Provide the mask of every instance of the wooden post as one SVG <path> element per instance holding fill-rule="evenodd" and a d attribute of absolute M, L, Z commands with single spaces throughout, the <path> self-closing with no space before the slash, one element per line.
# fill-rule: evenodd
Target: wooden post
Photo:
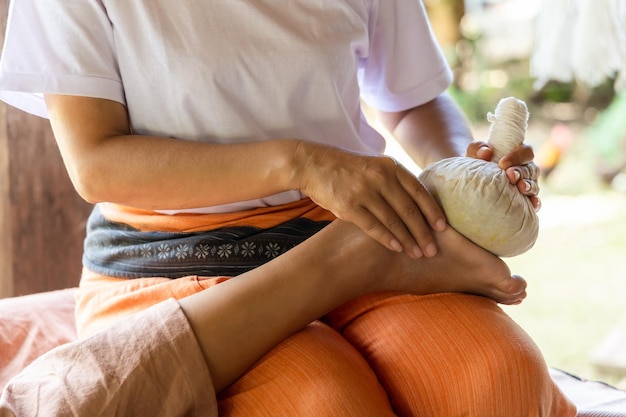
<path fill-rule="evenodd" d="M 10 218 L 11 214 L 10 192 L 8 139 L 6 133 L 6 106 L 0 104 L 0 298 L 10 296 L 14 293 L 13 288 L 13 271 L 11 259 L 12 250 L 12 234 Z"/>
<path fill-rule="evenodd" d="M 464 0 L 426 0 L 425 3 L 431 24 L 434 32 L 440 44 L 444 50 L 454 48 L 461 37 L 461 20 L 465 13 Z"/>
<path fill-rule="evenodd" d="M 77 286 L 80 277 L 82 247 L 86 219 L 92 207 L 78 196 L 70 182 L 54 139 L 48 120 L 33 116 L 1 103 L 0 110 L 0 206 L 0 297 L 19 295 Z M 3 24 L 1 34 L 3 39 L 8 5 L 8 0 L 0 0 L 0 17 Z"/>

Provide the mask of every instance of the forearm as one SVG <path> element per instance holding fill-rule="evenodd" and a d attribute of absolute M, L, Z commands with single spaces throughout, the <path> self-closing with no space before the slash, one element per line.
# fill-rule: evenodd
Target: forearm
<path fill-rule="evenodd" d="M 70 177 L 78 192 L 88 201 L 93 203 L 105 201 L 146 209 L 178 209 L 210 206 L 263 197 L 299 187 L 299 169 L 304 163 L 296 158 L 307 152 L 297 152 L 302 142 L 295 140 L 277 140 L 255 143 L 222 145 L 132 134 L 126 109 L 122 104 L 108 100 L 58 95 L 46 95 L 46 101 L 53 130 Z"/>
<path fill-rule="evenodd" d="M 146 209 L 180 209 L 211 206 L 264 197 L 291 189 L 295 183 L 296 170 L 293 157 L 298 143 L 294 140 L 280 140 L 257 143 L 224 145 L 195 142 L 148 136 L 133 135 L 112 137 L 104 141 L 80 158 L 73 158 L 73 181 L 82 196 L 92 202 L 106 201 Z"/>
<path fill-rule="evenodd" d="M 378 116 L 381 122 L 399 142 L 409 155 L 420 167 L 424 167 L 433 162 L 449 157 L 464 155 L 468 144 L 473 140 L 469 126 L 466 119 L 457 105 L 448 95 L 444 94 L 423 105 L 400 113 L 392 113 L 378 112 Z"/>

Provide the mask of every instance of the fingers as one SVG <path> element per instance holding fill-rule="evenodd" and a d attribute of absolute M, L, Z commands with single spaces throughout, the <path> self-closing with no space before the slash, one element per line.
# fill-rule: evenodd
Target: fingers
<path fill-rule="evenodd" d="M 521 193 L 527 196 L 536 196 L 539 192 L 539 188 L 537 183 L 541 169 L 533 162 L 534 154 L 531 145 L 523 144 L 514 149 L 513 151 L 503 157 L 499 162 L 500 168 L 504 169 L 511 184 L 515 184 Z M 466 154 L 469 156 L 485 159 L 481 156 L 487 156 L 491 148 L 484 142 L 476 141 L 469 144 Z"/>
<path fill-rule="evenodd" d="M 392 158 L 384 156 L 365 156 L 331 149 L 324 154 L 324 158 L 320 158 L 308 164 L 315 167 L 316 176 L 309 176 L 301 190 L 319 205 L 334 213 L 338 218 L 356 224 L 369 236 L 392 251 L 403 251 L 411 257 L 434 256 L 437 252 L 436 242 L 433 235 L 434 231 L 443 231 L 446 227 L 445 217 L 438 204 L 414 174 L 399 164 Z"/>
<path fill-rule="evenodd" d="M 539 191 L 538 181 L 539 175 L 539 168 L 533 163 L 523 166 L 517 166 L 509 168 L 505 171 L 510 183 L 516 185 L 520 192 L 525 195 L 530 196 L 538 195 Z"/>
<path fill-rule="evenodd" d="M 389 201 L 393 201 L 392 206 L 396 212 L 400 215 L 402 222 L 414 240 L 416 246 L 412 251 L 418 258 L 420 251 L 428 257 L 436 255 L 437 251 L 437 247 L 433 234 L 433 230 L 441 232 L 446 229 L 446 223 L 445 216 L 442 209 L 429 192 L 417 178 L 412 173 L 402 166 L 398 166 L 396 173 L 401 189 L 397 190 L 398 196 L 396 197 L 388 196 Z"/>
<path fill-rule="evenodd" d="M 408 207 L 407 214 L 410 219 L 414 214 L 416 218 L 419 213 L 426 220 L 431 228 L 437 231 L 443 231 L 446 227 L 446 222 L 445 215 L 442 209 L 432 196 L 428 190 L 412 173 L 402 166 L 398 166 L 396 175 L 403 188 L 411 198 L 411 203 Z"/>
<path fill-rule="evenodd" d="M 498 166 L 505 171 L 510 183 L 516 185 L 518 189 L 521 193 L 529 198 L 532 205 L 537 212 L 541 207 L 541 202 L 538 196 L 539 192 L 538 180 L 540 172 L 539 167 L 533 162 L 534 156 L 533 147 L 527 144 L 522 144 L 503 157 L 498 162 Z M 494 152 L 488 143 L 483 141 L 474 141 L 468 145 L 465 156 L 490 161 Z"/>
<path fill-rule="evenodd" d="M 520 180 L 516 185 L 519 191 L 530 199 L 531 203 L 537 212 L 541 208 L 541 204 L 540 200 L 538 196 L 539 192 L 539 187 L 536 181 L 530 180 Z"/>
<path fill-rule="evenodd" d="M 490 161 L 493 155 L 493 151 L 491 147 L 486 142 L 482 141 L 474 141 L 468 145 L 465 156 L 468 157 L 484 160 L 486 161 Z"/>
<path fill-rule="evenodd" d="M 378 241 L 391 250 L 404 252 L 411 257 L 416 259 L 425 256 L 430 257 L 436 255 L 437 249 L 436 243 L 432 230 L 443 231 L 446 227 L 445 217 L 440 207 L 427 190 L 413 174 L 400 165 L 396 165 L 395 181 L 388 182 L 378 192 L 366 198 L 367 204 L 362 205 L 356 213 L 353 222 L 363 229 L 368 235 Z"/>
<path fill-rule="evenodd" d="M 344 219 L 352 222 L 365 232 L 368 236 L 377 241 L 390 250 L 397 252 L 402 252 L 404 249 L 401 241 L 405 239 L 400 238 L 400 241 L 396 236 L 396 234 L 402 234 L 402 232 L 397 230 L 395 234 L 390 230 L 394 224 L 397 224 L 397 220 L 392 219 L 387 220 L 386 224 L 370 211 L 364 207 L 359 207 L 355 212 L 354 218 L 350 219 Z"/>
<path fill-rule="evenodd" d="M 540 198 L 537 196 L 529 196 L 530 200 L 535 212 L 537 212 L 541 209 L 542 205 Z"/>
<path fill-rule="evenodd" d="M 531 196 L 535 196 L 539 194 L 539 187 L 536 181 L 528 180 L 521 180 L 523 181 L 519 181 L 516 185 L 519 191 L 523 194 L 530 197 Z"/>
<path fill-rule="evenodd" d="M 540 171 L 539 167 L 534 163 L 532 162 L 522 166 L 517 166 L 511 167 L 506 169 L 507 176 L 512 184 L 516 183 L 520 180 L 526 180 L 537 181 L 539 177 Z"/>
<path fill-rule="evenodd" d="M 499 167 L 504 170 L 514 166 L 523 166 L 532 163 L 534 156 L 534 152 L 531 145 L 524 143 L 514 149 L 498 161 Z M 489 161 L 493 155 L 493 150 L 487 142 L 481 141 L 474 141 L 468 145 L 465 156 Z"/>
<path fill-rule="evenodd" d="M 354 221 L 364 232 L 374 239 L 378 241 L 391 250 L 398 252 L 404 252 L 411 257 L 417 259 L 423 256 L 434 256 L 436 253 L 436 247 L 428 231 L 424 227 L 425 233 L 417 240 L 408 229 L 403 220 L 391 206 L 381 199 L 380 203 L 367 209 L 363 208 L 357 214 Z M 423 249 L 417 242 L 418 240 L 422 242 Z M 425 221 L 422 218 L 421 223 L 425 225 Z"/>
<path fill-rule="evenodd" d="M 515 185 L 521 193 L 529 198 L 533 207 L 537 212 L 541 207 L 541 202 L 538 196 L 540 189 L 538 184 L 538 180 L 540 173 L 539 167 L 533 162 L 534 154 L 533 148 L 527 144 L 522 144 L 499 160 L 498 164 L 500 168 L 505 170 L 507 176 L 511 184 Z"/>
<path fill-rule="evenodd" d="M 527 165 L 533 162 L 534 156 L 534 152 L 532 146 L 526 144 L 522 144 L 507 154 L 498 161 L 498 165 L 501 169 L 506 170 L 511 167 L 516 166 L 522 166 Z"/>
<path fill-rule="evenodd" d="M 522 194 L 530 198 L 531 203 L 536 211 L 540 210 L 541 202 L 538 196 L 540 189 L 538 184 L 538 180 L 540 171 L 539 167 L 535 163 L 530 163 L 523 166 L 517 166 L 509 168 L 505 171 L 510 183 L 515 185 Z"/>

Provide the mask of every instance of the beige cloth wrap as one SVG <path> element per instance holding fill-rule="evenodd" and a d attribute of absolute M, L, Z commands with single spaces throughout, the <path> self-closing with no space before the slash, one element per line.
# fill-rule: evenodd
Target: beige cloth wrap
<path fill-rule="evenodd" d="M 218 413 L 216 396 L 205 360 L 185 315 L 176 301 L 170 299 L 156 305 L 86 339 L 59 346 L 40 357 L 9 382 L 0 398 L 0 417 L 24 417 L 28 416 L 47 417 L 168 417 L 175 416 L 198 417 L 216 417 Z"/>
<path fill-rule="evenodd" d="M 538 219 L 529 199 L 520 193 L 515 186 L 510 184 L 504 172 L 494 163 L 466 157 L 457 157 L 442 160 L 429 166 L 419 177 L 445 212 L 449 224 L 460 233 L 475 243 L 498 256 L 509 257 L 521 254 L 532 247 L 538 235 Z"/>
<path fill-rule="evenodd" d="M 450 225 L 465 237 L 487 250 L 498 256 L 509 257 L 524 253 L 533 246 L 538 236 L 539 222 L 530 199 L 521 194 L 516 187 L 510 183 L 503 170 L 498 167 L 497 163 L 466 157 L 455 157 L 442 160 L 430 165 L 420 174 L 419 178 L 443 209 Z M 488 141 L 494 148 L 494 157 L 495 161 L 523 142 L 527 124 L 528 114 L 526 106 L 522 101 L 510 97 L 500 101 L 495 113 L 488 116 L 492 124 Z"/>

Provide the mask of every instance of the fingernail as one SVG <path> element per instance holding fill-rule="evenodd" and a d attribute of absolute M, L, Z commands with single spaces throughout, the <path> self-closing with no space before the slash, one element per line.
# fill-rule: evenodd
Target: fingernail
<path fill-rule="evenodd" d="M 521 174 L 519 170 L 517 169 L 515 169 L 513 170 L 514 174 L 514 180 L 516 184 L 521 178 Z"/>
<path fill-rule="evenodd" d="M 525 185 L 525 191 L 527 191 L 527 192 L 531 190 L 531 183 L 528 181 L 526 180 L 524 181 Z"/>
<path fill-rule="evenodd" d="M 414 257 L 417 259 L 421 258 L 423 255 L 423 253 L 418 246 L 415 246 L 413 250 Z"/>
<path fill-rule="evenodd" d="M 541 200 L 539 199 L 537 199 L 536 202 L 536 206 L 534 208 L 535 212 L 539 212 L 542 206 Z"/>
<path fill-rule="evenodd" d="M 476 151 L 476 155 L 477 157 L 482 159 L 487 157 L 488 153 L 492 150 L 490 148 L 486 146 L 482 146 Z"/>
<path fill-rule="evenodd" d="M 425 254 L 427 257 L 431 257 L 436 255 L 437 251 L 436 246 L 432 243 L 428 245 L 427 246 L 425 249 Z"/>
<path fill-rule="evenodd" d="M 402 252 L 403 250 L 401 245 L 398 241 L 394 239 L 390 243 L 391 248 L 395 251 L 398 252 Z"/>
<path fill-rule="evenodd" d="M 445 230 L 446 228 L 446 221 L 442 219 L 439 219 L 435 224 L 435 229 L 440 232 Z"/>

